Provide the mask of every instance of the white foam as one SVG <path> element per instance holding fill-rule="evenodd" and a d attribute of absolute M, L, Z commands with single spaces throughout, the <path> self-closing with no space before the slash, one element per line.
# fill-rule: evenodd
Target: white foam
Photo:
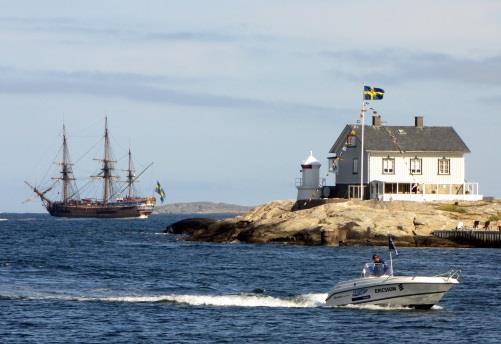
<path fill-rule="evenodd" d="M 0 218 L 0 221 L 8 221 L 8 219 L 4 218 Z"/>
<path fill-rule="evenodd" d="M 148 296 L 125 296 L 101 298 L 100 301 L 117 302 L 168 302 L 192 305 L 197 306 L 237 307 L 264 307 L 287 308 L 307 308 L 323 306 L 327 294 L 306 294 L 288 298 L 281 298 L 263 295 L 247 294 L 211 295 L 190 295 L 168 294 L 170 295 Z"/>
<path fill-rule="evenodd" d="M 328 294 L 306 294 L 290 297 L 286 297 L 282 298 L 258 294 L 238 294 L 216 295 L 200 295 L 178 294 L 156 295 L 131 295 L 102 297 L 80 296 L 63 294 L 41 293 L 36 293 L 29 295 L 22 295 L 8 294 L 0 295 L 0 297 L 15 299 L 36 300 L 57 300 L 87 302 L 94 302 L 98 301 L 105 302 L 155 303 L 158 302 L 166 302 L 199 306 L 234 307 L 262 307 L 285 308 L 309 308 L 325 306 L 325 300 Z"/>

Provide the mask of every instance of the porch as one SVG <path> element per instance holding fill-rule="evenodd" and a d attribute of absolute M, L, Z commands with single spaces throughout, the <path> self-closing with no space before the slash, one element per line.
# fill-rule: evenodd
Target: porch
<path fill-rule="evenodd" d="M 447 184 L 408 183 L 400 183 L 377 181 L 373 181 L 369 184 L 370 194 L 370 198 L 385 201 L 420 201 L 424 202 L 435 201 L 477 201 L 482 199 L 482 195 L 479 195 L 479 183 Z"/>

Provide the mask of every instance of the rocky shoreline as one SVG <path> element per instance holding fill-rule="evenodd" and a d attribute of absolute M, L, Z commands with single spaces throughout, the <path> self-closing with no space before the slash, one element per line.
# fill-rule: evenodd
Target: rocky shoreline
<path fill-rule="evenodd" d="M 427 247 L 469 247 L 444 239 L 437 238 L 431 235 L 433 230 L 455 228 L 459 221 L 470 227 L 475 220 L 480 221 L 495 220 L 501 216 L 501 201 L 481 202 L 439 203 L 386 202 L 335 199 L 312 204 L 289 201 L 277 201 L 259 206 L 242 215 L 222 220 L 200 218 L 183 220 L 168 226 L 164 232 L 182 235 L 187 240 L 224 243 L 233 242 L 258 243 L 279 243 L 305 245 L 362 246 L 378 246 L 387 244 L 387 234 L 390 233 L 398 246 Z"/>

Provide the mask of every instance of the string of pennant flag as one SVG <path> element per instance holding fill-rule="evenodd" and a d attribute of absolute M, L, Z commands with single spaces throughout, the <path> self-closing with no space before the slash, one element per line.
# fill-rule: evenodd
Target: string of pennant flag
<path fill-rule="evenodd" d="M 337 162 L 342 159 L 343 153 L 347 151 L 348 146 L 351 141 L 350 137 L 357 137 L 357 133 L 358 125 L 352 125 L 351 131 L 347 135 L 343 145 L 340 151 L 336 153 L 336 157 L 333 161 L 332 169 L 335 171 L 337 168 Z M 382 88 L 378 88 L 370 86 L 364 86 L 363 93 L 363 97 L 364 101 L 381 100 L 386 92 Z M 362 109 L 360 113 L 360 118 L 363 118 L 365 109 Z M 377 114 L 376 110 L 372 108 L 368 108 L 375 114 Z M 368 102 L 363 105 L 367 105 L 370 103 Z"/>

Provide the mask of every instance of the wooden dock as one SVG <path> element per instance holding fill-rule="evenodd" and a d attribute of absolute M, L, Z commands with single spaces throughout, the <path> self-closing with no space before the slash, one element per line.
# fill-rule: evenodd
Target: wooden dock
<path fill-rule="evenodd" d="M 501 231 L 477 230 L 438 230 L 431 233 L 436 237 L 453 241 L 462 244 L 470 246 L 481 247 L 492 247 L 501 248 Z"/>

